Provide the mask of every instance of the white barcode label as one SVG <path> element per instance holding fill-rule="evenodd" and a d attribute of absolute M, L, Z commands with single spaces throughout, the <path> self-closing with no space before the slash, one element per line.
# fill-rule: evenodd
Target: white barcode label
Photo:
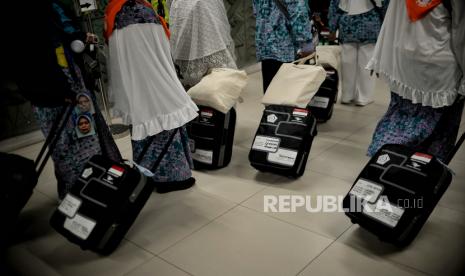
<path fill-rule="evenodd" d="M 298 152 L 296 151 L 279 148 L 277 152 L 275 153 L 268 153 L 267 158 L 267 159 L 270 163 L 274 163 L 291 167 L 295 164 Z"/>
<path fill-rule="evenodd" d="M 261 136 L 256 136 L 254 142 L 251 149 L 267 152 L 273 153 L 277 152 L 280 144 L 280 139 L 275 137 Z"/>
<path fill-rule="evenodd" d="M 209 164 L 213 164 L 213 151 L 202 150 L 200 149 L 196 149 L 195 152 L 192 153 L 192 158 L 197 161 L 203 163 Z"/>
<path fill-rule="evenodd" d="M 80 238 L 84 240 L 86 240 L 90 235 L 96 225 L 96 222 L 90 219 L 84 217 L 79 214 L 77 214 L 72 218 L 66 218 L 66 219 L 64 223 L 64 228 L 68 230 L 75 235 Z"/>
<path fill-rule="evenodd" d="M 359 179 L 353 187 L 350 192 L 350 194 L 355 196 L 368 202 L 372 203 L 376 202 L 379 196 L 383 190 L 383 186 L 361 179 Z"/>
<path fill-rule="evenodd" d="M 405 211 L 403 208 L 398 207 L 391 204 L 386 197 L 382 196 L 375 204 L 369 204 L 364 205 L 363 212 L 364 214 L 377 220 L 393 228 L 397 225 Z"/>
<path fill-rule="evenodd" d="M 329 105 L 330 99 L 325 97 L 314 96 L 311 101 L 309 105 L 313 107 L 323 108 L 327 108 Z"/>
<path fill-rule="evenodd" d="M 82 203 L 80 199 L 75 197 L 68 193 L 63 200 L 57 209 L 68 217 L 74 217 L 77 212 L 79 209 Z"/>

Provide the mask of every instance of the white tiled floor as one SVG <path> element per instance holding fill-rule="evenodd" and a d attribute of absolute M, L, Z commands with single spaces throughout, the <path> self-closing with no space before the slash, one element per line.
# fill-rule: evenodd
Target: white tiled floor
<path fill-rule="evenodd" d="M 56 204 L 56 185 L 51 164 L 48 165 L 32 198 L 21 215 L 18 225 L 18 239 L 7 253 L 8 264 L 19 275 L 113 275 L 236 275 L 414 275 L 464 275 L 465 261 L 465 148 L 460 151 L 451 166 L 457 172 L 454 181 L 420 234 L 411 246 L 403 250 L 381 243 L 372 235 L 354 225 L 341 213 L 330 214 L 301 212 L 276 214 L 263 212 L 263 195 L 345 195 L 354 179 L 368 159 L 365 153 L 376 123 L 386 110 L 390 95 L 382 82 L 378 83 L 375 103 L 363 108 L 337 104 L 333 119 L 319 127 L 319 134 L 315 140 L 305 175 L 296 181 L 270 174 L 258 174 L 248 163 L 247 156 L 263 107 L 258 103 L 262 94 L 260 73 L 250 75 L 250 81 L 244 96 L 245 102 L 237 106 L 238 118 L 232 163 L 227 168 L 211 172 L 193 172 L 198 184 L 189 190 L 162 195 L 154 193 L 119 249 L 109 257 L 101 257 L 93 253 L 83 251 L 68 242 L 48 226 L 48 219 Z M 33 145 L 14 152 L 32 158 L 36 155 L 40 145 Z M 117 141 L 125 156 L 131 158 L 130 138 L 124 138 Z"/>

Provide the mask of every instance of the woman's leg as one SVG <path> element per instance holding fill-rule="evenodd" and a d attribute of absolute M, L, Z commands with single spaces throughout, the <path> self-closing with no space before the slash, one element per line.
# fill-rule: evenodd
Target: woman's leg
<path fill-rule="evenodd" d="M 342 52 L 342 92 L 341 103 L 351 103 L 355 98 L 356 85 L 357 69 L 357 44 L 351 43 L 341 44 Z"/>
<path fill-rule="evenodd" d="M 137 161 L 140 157 L 142 150 L 146 147 L 147 143 L 151 143 L 147 151 L 138 164 L 150 170 L 154 173 L 153 179 L 157 184 L 157 191 L 162 192 L 184 189 L 191 187 L 196 182 L 192 177 L 191 166 L 192 168 L 192 161 L 188 144 L 188 140 L 185 127 L 181 127 L 175 135 L 173 140 L 161 162 L 158 167 L 154 170 L 153 166 L 160 155 L 174 130 L 164 131 L 156 135 L 152 141 L 152 137 L 148 137 L 144 140 L 136 141 L 132 140 L 133 152 L 133 159 Z"/>
<path fill-rule="evenodd" d="M 369 71 L 365 69 L 366 66 L 371 58 L 373 54 L 375 44 L 365 44 L 363 45 L 359 45 L 358 49 L 357 60 L 357 76 L 356 93 L 354 99 L 355 103 L 360 106 L 364 106 L 372 102 L 373 102 L 373 97 L 375 86 L 375 77 L 371 76 Z"/>
<path fill-rule="evenodd" d="M 59 198 L 62 199 L 71 188 L 77 180 L 84 166 L 93 155 L 101 154 L 101 148 L 97 135 L 87 136 L 89 137 L 78 138 L 76 132 L 74 123 L 72 118 L 69 118 L 63 131 L 59 136 L 56 146 L 52 150 L 51 158 L 53 159 L 55 175 L 57 180 L 57 189 Z M 60 115 L 62 107 L 56 108 L 49 108 L 35 107 L 34 111 L 36 118 L 40 125 L 42 131 L 46 137 L 50 135 L 50 131 L 54 123 Z"/>
<path fill-rule="evenodd" d="M 263 84 L 263 93 L 266 93 L 266 91 L 272 80 L 276 74 L 283 63 L 284 62 L 276 61 L 278 60 L 266 59 L 268 60 L 263 60 L 261 63 L 262 70 Z"/>
<path fill-rule="evenodd" d="M 452 106 L 443 108 L 443 113 L 440 120 L 436 126 L 433 133 L 422 145 L 422 150 L 439 158 L 440 160 L 445 161 L 455 145 L 459 132 L 462 115 L 464 107 L 464 102 L 460 101 L 462 102 L 456 103 Z"/>
<path fill-rule="evenodd" d="M 373 156 L 384 144 L 396 144 L 405 145 L 413 148 L 420 149 L 422 144 L 431 136 L 437 127 L 444 113 L 444 108 L 437 109 L 430 107 L 425 107 L 420 104 L 413 104 L 410 100 L 404 99 L 395 93 L 391 93 L 391 102 L 386 113 L 378 124 L 374 133 L 373 138 L 368 150 L 368 155 Z"/>

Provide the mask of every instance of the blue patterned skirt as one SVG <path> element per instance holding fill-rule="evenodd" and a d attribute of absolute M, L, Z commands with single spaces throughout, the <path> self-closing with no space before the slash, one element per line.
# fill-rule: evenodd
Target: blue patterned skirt
<path fill-rule="evenodd" d="M 383 118 L 379 122 L 373 135 L 372 142 L 368 149 L 368 155 L 373 156 L 384 144 L 398 144 L 405 145 L 430 154 L 434 155 L 443 161 L 453 148 L 455 144 L 457 137 L 464 105 L 463 101 L 447 107 L 439 108 L 435 108 L 414 104 L 409 100 L 401 98 L 398 94 L 391 92 L 391 101 L 387 111 Z"/>
<path fill-rule="evenodd" d="M 72 115 L 68 120 L 62 133 L 60 133 L 57 143 L 52 152 L 51 158 L 53 160 L 59 198 L 63 198 L 77 180 L 84 166 L 93 155 L 102 154 L 117 162 L 121 160 L 120 153 L 102 116 L 96 105 L 94 105 L 96 109 L 92 117 L 94 122 L 95 130 L 95 134 L 84 137 L 79 137 L 76 130 L 74 110 Z M 46 137 L 49 135 L 52 127 L 61 114 L 62 107 L 46 108 L 48 107 L 34 107 L 33 111 L 42 131 Z"/>
<path fill-rule="evenodd" d="M 60 134 L 55 147 L 52 152 L 51 157 L 54 163 L 54 169 L 57 180 L 58 197 L 62 199 L 74 184 L 77 180 L 84 166 L 93 155 L 102 154 L 111 159 L 117 162 L 122 160 L 121 155 L 96 102 L 95 96 L 85 87 L 84 81 L 79 67 L 69 59 L 68 63 L 73 65 L 71 68 L 74 69 L 75 77 L 72 76 L 70 68 L 62 68 L 63 72 L 67 78 L 72 90 L 79 99 L 84 94 L 92 108 L 88 110 L 81 110 L 78 102 L 66 124 L 64 130 Z M 49 135 L 53 125 L 59 118 L 64 107 L 33 107 L 33 111 L 42 131 L 46 137 Z M 82 116 L 87 117 L 91 122 L 93 131 L 84 135 L 78 133 L 76 123 L 77 119 Z"/>
<path fill-rule="evenodd" d="M 183 181 L 189 179 L 191 176 L 192 161 L 188 141 L 189 141 L 185 127 L 181 127 L 174 137 L 172 144 L 170 145 L 166 154 L 162 160 L 158 168 L 154 171 L 152 171 L 154 174 L 153 180 L 156 182 L 170 182 Z M 145 146 L 154 138 L 146 153 L 138 164 L 151 170 L 174 130 L 170 130 L 168 131 L 164 131 L 154 136 L 137 141 L 132 140 L 133 156 L 133 160 L 138 160 Z"/>

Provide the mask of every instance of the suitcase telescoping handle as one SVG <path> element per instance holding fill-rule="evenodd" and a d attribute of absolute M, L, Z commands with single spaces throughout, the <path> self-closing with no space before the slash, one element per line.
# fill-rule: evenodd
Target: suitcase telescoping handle
<path fill-rule="evenodd" d="M 464 132 L 459 139 L 457 143 L 447 157 L 445 161 L 446 164 L 448 165 L 451 161 L 455 155 L 458 151 L 462 144 L 464 143 L 465 139 L 465 132 Z"/>
<path fill-rule="evenodd" d="M 38 156 L 35 161 L 35 167 L 38 178 L 43 170 L 55 147 L 61 134 L 63 131 L 74 108 L 75 104 L 73 103 L 67 105 L 63 107 L 59 115 L 56 119 L 52 126 L 46 139 L 40 151 Z M 45 154 L 46 150 L 48 152 Z"/>
<path fill-rule="evenodd" d="M 454 147 L 444 161 L 448 165 L 451 161 L 460 148 L 463 143 L 464 143 L 465 139 L 465 132 L 464 132 L 459 139 Z M 459 97 L 456 104 L 459 104 L 459 106 L 465 102 L 465 96 L 459 96 Z"/>

